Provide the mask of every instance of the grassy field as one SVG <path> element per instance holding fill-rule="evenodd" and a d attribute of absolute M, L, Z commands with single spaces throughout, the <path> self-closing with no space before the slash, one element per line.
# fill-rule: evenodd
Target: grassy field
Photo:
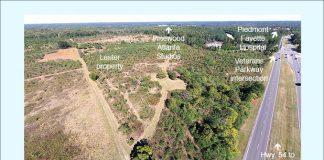
<path fill-rule="evenodd" d="M 96 103 L 96 99 L 92 94 L 88 85 L 85 80 L 81 71 L 74 71 L 61 74 L 25 81 L 25 138 L 25 159 L 89 159 L 117 159 L 117 150 L 113 142 L 113 138 L 106 119 L 101 107 Z"/>
<path fill-rule="evenodd" d="M 237 160 L 241 160 L 243 158 L 246 147 L 249 140 L 250 134 L 253 128 L 256 117 L 258 113 L 259 108 L 263 98 L 263 96 L 259 98 L 252 101 L 251 106 L 249 117 L 246 120 L 242 126 L 239 132 L 239 150 L 241 154 L 240 153 L 237 157 Z M 264 76 L 268 75 L 269 76 L 271 72 L 273 64 L 273 62 L 269 61 L 269 63 L 264 67 L 264 71 L 262 75 Z M 264 85 L 266 86 L 268 82 L 269 81 L 264 81 Z"/>
<path fill-rule="evenodd" d="M 276 106 L 274 114 L 272 127 L 268 149 L 268 152 L 272 152 L 276 153 L 281 152 L 287 152 L 288 157 L 288 152 L 296 154 L 294 159 L 300 159 L 300 131 L 298 125 L 297 105 L 296 94 L 295 80 L 293 72 L 290 67 L 286 60 L 282 57 L 282 63 L 278 93 L 276 101 Z M 277 151 L 274 147 L 278 143 L 283 147 Z M 280 158 L 283 159 L 291 159 L 287 157 L 288 158 Z"/>

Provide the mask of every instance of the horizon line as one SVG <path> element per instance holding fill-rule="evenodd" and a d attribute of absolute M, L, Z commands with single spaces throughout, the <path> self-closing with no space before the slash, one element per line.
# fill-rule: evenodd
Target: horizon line
<path fill-rule="evenodd" d="M 135 21 L 129 21 L 111 22 L 107 22 L 103 21 L 99 22 L 63 22 L 45 23 L 26 23 L 23 25 L 39 25 L 56 24 L 85 24 L 102 23 L 182 23 L 199 22 L 301 22 L 301 20 L 252 20 L 234 20 L 222 21 L 213 20 L 209 21 Z"/>
<path fill-rule="evenodd" d="M 136 23 L 147 22 L 145 23 L 164 22 L 220 22 L 243 21 L 301 21 L 301 16 L 297 15 L 24 15 L 24 24 L 53 24 L 76 23 L 132 23 L 132 22 Z"/>

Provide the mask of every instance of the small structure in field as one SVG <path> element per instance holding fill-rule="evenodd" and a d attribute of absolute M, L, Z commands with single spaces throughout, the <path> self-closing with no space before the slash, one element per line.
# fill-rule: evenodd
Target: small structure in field
<path fill-rule="evenodd" d="M 212 41 L 214 42 L 209 42 L 204 45 L 207 47 L 212 47 L 221 48 L 223 43 L 224 42 L 218 41 Z"/>

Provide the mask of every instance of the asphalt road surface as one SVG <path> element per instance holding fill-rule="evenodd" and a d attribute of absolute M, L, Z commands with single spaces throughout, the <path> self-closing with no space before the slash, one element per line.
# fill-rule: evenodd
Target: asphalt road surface
<path fill-rule="evenodd" d="M 244 156 L 243 160 L 258 160 L 267 158 L 265 157 L 260 155 L 263 153 L 267 152 L 267 147 L 270 135 L 272 123 L 274 108 L 275 110 L 275 105 L 278 87 L 279 83 L 280 71 L 280 53 L 276 53 L 275 55 L 275 59 L 270 76 L 265 92 L 259 111 L 250 137 Z M 280 43 L 280 49 L 282 53 L 282 48 Z"/>
<path fill-rule="evenodd" d="M 291 44 L 287 44 L 284 50 L 285 57 L 290 66 L 293 70 L 295 74 L 296 83 L 301 83 L 301 54 L 293 50 L 294 46 Z M 301 86 L 297 86 L 296 84 L 297 103 L 297 112 L 298 116 L 299 128 L 301 128 L 301 91 Z M 289 36 L 284 37 L 289 40 L 290 36 Z"/>

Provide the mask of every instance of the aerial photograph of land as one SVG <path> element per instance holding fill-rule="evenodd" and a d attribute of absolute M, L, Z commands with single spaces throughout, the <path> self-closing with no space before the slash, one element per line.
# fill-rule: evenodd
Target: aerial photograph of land
<path fill-rule="evenodd" d="M 265 159 L 288 160 L 300 160 L 301 100 L 301 21 L 207 21 L 173 22 L 124 22 L 24 24 L 24 156 L 26 160 L 66 160 L 70 159 L 85 160 L 158 160 L 162 159 L 171 160 L 261 160 Z"/>

